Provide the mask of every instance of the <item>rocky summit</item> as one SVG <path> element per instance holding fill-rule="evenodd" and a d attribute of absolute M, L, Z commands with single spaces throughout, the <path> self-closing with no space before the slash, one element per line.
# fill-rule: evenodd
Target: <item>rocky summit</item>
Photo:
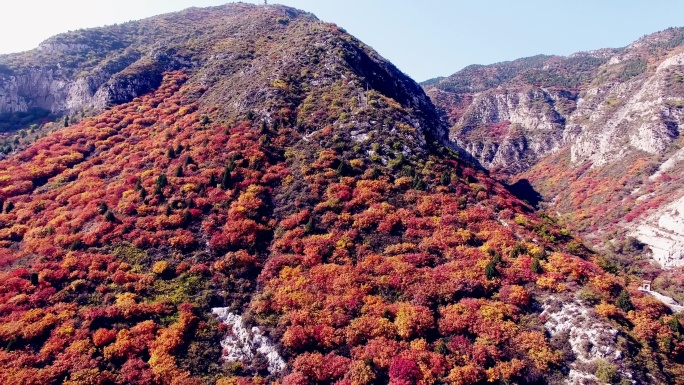
<path fill-rule="evenodd" d="M 337 26 L 290 7 L 234 4 L 165 15 L 115 26 L 71 32 L 51 38 L 31 52 L 0 56 L 0 153 L 0 378 L 2 384 L 448 384 L 598 382 L 675 383 L 683 371 L 684 333 L 678 315 L 603 254 L 591 250 L 556 218 L 521 200 L 475 161 L 488 165 L 472 145 L 458 138 L 422 88 L 367 46 Z M 475 109 L 492 114 L 505 103 L 518 124 L 535 124 L 539 131 L 564 128 L 571 112 L 581 110 L 580 91 L 539 87 L 526 93 L 512 88 L 503 97 L 486 87 L 511 83 L 524 71 L 537 71 L 540 79 L 557 79 L 547 69 L 566 60 L 581 68 L 571 84 L 586 84 L 612 61 L 596 53 L 581 60 L 541 57 L 504 69 L 471 68 L 482 80 L 474 86 L 452 83 L 468 92 L 429 91 L 461 107 L 449 111 L 455 122 Z M 537 151 L 538 157 L 563 144 L 563 137 Z M 542 161 L 517 164 L 526 173 Z M 606 72 L 607 85 L 621 77 Z M 499 126 L 505 138 L 513 123 Z"/>

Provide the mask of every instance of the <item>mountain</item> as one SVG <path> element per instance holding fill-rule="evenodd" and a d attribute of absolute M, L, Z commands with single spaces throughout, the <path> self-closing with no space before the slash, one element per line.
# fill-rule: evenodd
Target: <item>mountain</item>
<path fill-rule="evenodd" d="M 606 270 L 606 258 L 587 249 L 551 216 L 537 212 L 485 172 L 459 155 L 460 149 L 448 140 L 448 126 L 420 87 L 372 50 L 337 26 L 319 21 L 313 15 L 286 7 L 235 4 L 212 8 L 194 9 L 121 25 L 69 33 L 50 39 L 35 51 L 3 57 L 3 88 L 12 140 L 0 167 L 0 377 L 2 384 L 281 384 L 552 383 L 578 381 L 672 383 L 681 374 L 684 337 L 679 319 L 667 306 L 637 288 L 638 282 Z M 32 109 L 69 117 L 32 120 Z"/>
<path fill-rule="evenodd" d="M 434 102 L 446 111 L 452 124 L 450 137 L 490 170 L 507 176 L 511 184 L 520 182 L 537 190 L 549 203 L 547 208 L 566 218 L 564 222 L 598 247 L 613 255 L 614 262 L 625 268 L 633 268 L 645 244 L 660 267 L 671 268 L 683 265 L 684 235 L 678 209 L 682 197 L 680 128 L 684 122 L 684 87 L 684 29 L 673 28 L 643 37 L 625 48 L 578 53 L 565 58 L 540 56 L 486 66 L 469 67 L 449 77 L 423 85 Z M 647 277 L 655 277 L 656 272 L 643 257 L 636 268 Z"/>

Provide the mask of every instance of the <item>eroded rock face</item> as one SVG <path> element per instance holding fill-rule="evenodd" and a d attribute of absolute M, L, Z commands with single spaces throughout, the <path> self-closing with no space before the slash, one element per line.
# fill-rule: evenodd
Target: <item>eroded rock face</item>
<path fill-rule="evenodd" d="M 652 257 L 664 268 L 671 268 L 684 266 L 684 196 L 674 202 L 658 210 L 642 220 L 632 235 L 640 241 L 648 246 L 652 253 Z"/>
<path fill-rule="evenodd" d="M 572 114 L 568 122 L 568 130 L 580 132 L 569 143 L 571 147 L 571 159 L 573 163 L 591 162 L 595 167 L 619 160 L 634 150 L 654 154 L 663 154 L 679 135 L 679 128 L 684 122 L 684 110 L 676 106 L 684 95 L 671 84 L 673 76 L 684 71 L 682 64 L 684 54 L 680 53 L 662 62 L 651 76 L 642 76 L 626 82 L 617 82 L 592 88 L 583 93 L 578 100 L 576 112 Z"/>
<path fill-rule="evenodd" d="M 567 112 L 561 107 L 570 108 L 574 103 L 574 94 L 568 92 L 552 91 L 532 87 L 521 90 L 493 90 L 474 95 L 471 103 L 454 126 L 451 133 L 451 139 L 477 159 L 485 168 L 504 168 L 514 171 L 521 171 L 535 163 L 538 157 L 558 150 L 563 143 Z"/>
<path fill-rule="evenodd" d="M 0 75 L 0 114 L 8 113 L 23 112 L 33 108 L 37 108 L 55 113 L 72 113 L 86 109 L 98 111 L 108 106 L 123 103 L 154 89 L 160 84 L 163 71 L 173 69 L 179 66 L 167 63 L 163 66 L 155 65 L 147 65 L 137 62 L 127 67 L 128 73 L 113 72 L 109 69 L 99 68 L 84 75 L 72 75 L 58 68 L 43 67 L 31 68 L 9 75 Z"/>
<path fill-rule="evenodd" d="M 684 154 L 681 132 L 684 121 L 684 28 L 674 28 L 647 36 L 624 48 L 581 53 L 565 57 L 533 57 L 486 66 L 469 67 L 449 77 L 423 84 L 434 102 L 445 110 L 452 124 L 450 138 L 488 169 L 510 177 L 512 183 L 521 180 L 527 181 L 541 194 L 551 210 L 570 218 L 569 226 L 601 249 L 611 237 L 610 231 L 617 231 L 619 238 L 637 230 L 638 238 L 650 246 L 657 261 L 664 267 L 684 266 L 684 222 L 677 221 L 669 208 L 661 209 L 681 196 L 677 191 L 684 181 L 680 178 Z M 669 222 L 673 226 L 665 227 L 659 222 Z M 594 216 L 593 224 L 583 219 Z"/>
<path fill-rule="evenodd" d="M 93 102 L 94 93 L 89 85 L 89 79 L 83 78 L 73 80 L 63 74 L 59 69 L 43 68 L 32 68 L 23 73 L 7 76 L 0 78 L 0 114 L 5 113 L 23 112 L 31 108 L 38 108 L 55 112 L 61 112 L 79 109 L 94 104 L 102 104 Z"/>
<path fill-rule="evenodd" d="M 569 384 L 592 384 L 597 383 L 598 379 L 591 370 L 599 360 L 603 360 L 619 368 L 621 377 L 629 379 L 633 377 L 629 370 L 620 364 L 624 353 L 617 347 L 617 339 L 619 332 L 608 323 L 598 317 L 592 308 L 584 304 L 580 300 L 576 299 L 566 302 L 557 297 L 548 297 L 543 304 L 544 310 L 541 315 L 545 321 L 544 326 L 552 337 L 567 336 L 568 342 L 576 359 L 569 366 L 570 371 L 565 382 Z"/>
<path fill-rule="evenodd" d="M 224 350 L 223 359 L 227 362 L 239 362 L 249 366 L 252 359 L 258 354 L 265 356 L 268 363 L 268 371 L 272 374 L 276 374 L 281 372 L 286 369 L 286 364 L 269 338 L 263 335 L 260 329 L 256 326 L 248 329 L 244 326 L 242 316 L 234 313 L 230 312 L 228 308 L 215 308 L 211 310 L 219 319 L 222 322 L 231 328 L 230 333 L 220 344 Z"/>

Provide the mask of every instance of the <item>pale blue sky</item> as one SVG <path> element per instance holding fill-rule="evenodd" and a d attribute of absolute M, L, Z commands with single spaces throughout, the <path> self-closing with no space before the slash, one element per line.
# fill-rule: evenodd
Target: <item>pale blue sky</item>
<path fill-rule="evenodd" d="M 670 0 L 399 0 L 280 0 L 276 2 L 313 12 L 324 21 L 334 22 L 376 49 L 380 53 L 417 81 L 450 74 L 470 64 L 487 64 L 541 53 L 566 55 L 578 51 L 609 47 L 621 47 L 644 35 L 673 26 L 684 26 L 684 1 Z M 0 17 L 0 54 L 30 49 L 49 36 L 69 30 L 118 23 L 195 6 L 223 5 L 228 0 L 4 0 Z"/>

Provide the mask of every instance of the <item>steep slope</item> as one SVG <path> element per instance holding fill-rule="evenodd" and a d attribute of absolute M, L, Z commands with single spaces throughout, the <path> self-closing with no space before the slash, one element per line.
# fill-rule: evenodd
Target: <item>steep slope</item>
<path fill-rule="evenodd" d="M 483 87 L 482 75 L 473 76 L 469 69 L 425 86 L 434 101 L 448 111 L 452 123 L 451 138 L 490 169 L 510 175 L 511 183 L 521 180 L 530 181 L 551 204 L 550 208 L 568 216 L 568 223 L 604 249 L 620 249 L 626 236 L 634 236 L 649 245 L 663 267 L 678 266 L 682 258 L 680 239 L 684 230 L 658 227 L 658 210 L 681 199 L 679 175 L 681 153 L 680 126 L 684 121 L 682 77 L 684 73 L 684 30 L 673 28 L 643 38 L 625 48 L 576 54 L 566 58 L 543 58 L 545 63 L 524 67 L 513 62 L 493 65 L 492 73 L 503 67 L 515 69 L 515 77 Z M 455 88 L 449 79 L 457 79 L 463 86 Z M 525 59 L 535 64 L 539 59 Z"/>
<path fill-rule="evenodd" d="M 197 40 L 168 31 L 138 37 L 178 43 L 177 52 L 206 52 L 173 71 L 162 71 L 155 90 L 46 135 L 0 162 L 0 381 L 4 384 L 262 384 L 272 380 L 285 384 L 456 383 L 550 383 L 581 378 L 604 381 L 671 382 L 682 372 L 681 355 L 684 339 L 678 317 L 633 285 L 597 266 L 604 263 L 548 216 L 539 216 L 487 174 L 458 158 L 445 140 L 446 129 L 422 89 L 371 50 L 335 26 L 288 7 L 234 5 L 169 15 L 144 21 L 140 25 L 167 20 L 180 25 L 195 20 Z M 589 335 L 596 346 L 580 344 L 576 335 Z M 568 317 L 578 310 L 582 317 L 576 324 Z"/>

